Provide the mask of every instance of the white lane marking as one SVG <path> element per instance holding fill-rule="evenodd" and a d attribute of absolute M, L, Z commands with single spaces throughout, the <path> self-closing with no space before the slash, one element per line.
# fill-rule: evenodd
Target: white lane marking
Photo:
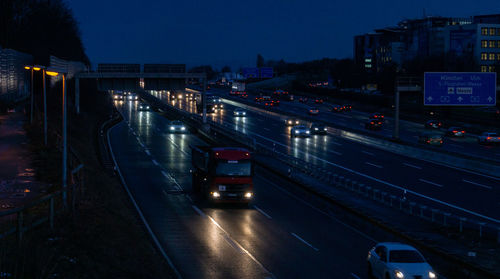
<path fill-rule="evenodd" d="M 382 166 L 374 164 L 369 162 L 365 162 L 365 164 L 370 165 L 374 167 L 380 168 L 384 168 Z"/>
<path fill-rule="evenodd" d="M 437 203 L 465 212 L 469 214 L 489 220 L 494 222 L 498 224 L 500 220 L 480 214 L 475 212 L 452 204 L 436 199 L 414 191 L 391 183 L 371 176 L 351 169 L 338 164 L 333 163 L 313 155 L 309 154 L 307 155 L 313 158 L 324 163 L 328 164 L 352 173 L 372 180 L 386 185 L 393 188 L 401 190 L 419 197 L 424 198 Z M 500 178 L 497 178 L 472 172 L 458 168 L 453 167 L 445 165 L 444 166 L 471 173 L 482 176 L 485 176 L 496 180 L 500 180 Z M 263 136 L 253 133 L 251 134 L 287 148 L 288 146 L 272 140 Z M 422 160 L 433 164 L 437 163 L 426 160 Z M 302 151 L 298 150 L 299 153 L 306 154 Z M 442 165 L 441 163 L 436 165 Z"/>
<path fill-rule="evenodd" d="M 151 154 L 148 149 L 145 149 L 145 153 L 150 156 Z"/>
<path fill-rule="evenodd" d="M 192 205 L 192 207 L 201 217 L 206 218 L 207 216 L 204 212 L 199 209 L 196 205 Z"/>
<path fill-rule="evenodd" d="M 356 279 L 360 279 L 360 277 L 353 273 L 349 274 Z"/>
<path fill-rule="evenodd" d="M 343 222 L 330 214 L 318 208 L 306 201 L 298 197 L 271 181 L 265 178 L 259 178 L 265 180 L 271 185 L 283 192 L 294 199 L 304 204 L 312 209 L 341 224 L 359 234 L 369 240 L 370 240 L 375 243 L 376 243 L 380 242 L 376 240 L 363 232 L 362 232 L 348 224 Z"/>
<path fill-rule="evenodd" d="M 423 179 L 419 179 L 419 181 L 430 184 L 435 186 L 442 187 L 443 187 L 443 185 L 430 181 Z"/>
<path fill-rule="evenodd" d="M 492 188 L 493 187 L 481 184 L 471 181 L 463 179 L 462 181 L 467 183 L 475 185 L 481 187 L 491 190 Z"/>
<path fill-rule="evenodd" d="M 129 189 L 129 188 L 123 176 L 114 154 L 110 139 L 110 131 L 118 126 L 116 125 L 109 129 L 108 128 L 107 135 L 107 143 L 110 150 L 111 156 L 116 167 L 122 183 L 125 189 L 135 208 L 147 229 L 155 244 L 172 269 L 175 273 L 177 278 L 183 278 L 171 260 L 166 253 L 159 241 L 157 237 L 153 232 L 149 224 L 145 218 L 144 215 L 138 205 Z M 122 116 L 123 118 L 123 113 Z"/>
<path fill-rule="evenodd" d="M 249 252 L 240 244 L 229 235 L 230 234 L 221 227 L 212 217 L 207 215 L 207 216 L 213 224 L 215 224 L 226 236 L 232 240 L 235 245 L 236 245 L 246 254 L 257 264 L 267 273 L 270 274 L 274 279 L 274 275 L 270 272 Z"/>
<path fill-rule="evenodd" d="M 254 208 L 269 219 L 272 219 L 272 217 L 259 208 L 260 207 L 254 206 Z"/>
<path fill-rule="evenodd" d="M 183 190 L 183 189 L 176 180 L 175 178 L 168 173 L 162 170 L 161 172 L 164 177 L 168 179 L 175 184 L 176 188 L 181 191 Z"/>
<path fill-rule="evenodd" d="M 421 170 L 422 168 L 421 167 L 406 163 L 403 163 L 403 165 L 413 168 Z"/>
<path fill-rule="evenodd" d="M 223 234 L 223 236 L 226 241 L 231 246 L 239 253 L 241 254 L 245 254 L 245 251 L 244 251 L 237 245 L 236 244 L 227 234 Z"/>
<path fill-rule="evenodd" d="M 140 145 L 143 149 L 145 147 L 143 143 L 138 139 L 139 146 Z"/>
<path fill-rule="evenodd" d="M 373 156 L 374 156 L 374 153 L 369 152 L 365 151 L 362 150 L 361 152 L 368 155 Z"/>
<path fill-rule="evenodd" d="M 180 146 L 173 141 L 170 136 L 172 134 L 168 135 L 165 136 L 168 141 L 170 141 L 170 143 L 174 145 L 180 152 L 187 156 L 189 156 L 189 154 L 183 150 L 182 150 Z"/>
<path fill-rule="evenodd" d="M 156 164 L 154 165 L 159 166 L 159 163 L 154 159 L 152 159 L 153 164 Z"/>
<path fill-rule="evenodd" d="M 185 196 L 192 204 L 193 202 L 192 198 L 188 195 Z"/>
<path fill-rule="evenodd" d="M 296 234 L 295 233 L 291 233 L 293 236 L 311 248 L 317 252 L 319 251 L 319 249 L 315 247 L 306 241 Z"/>
<path fill-rule="evenodd" d="M 337 142 L 331 141 L 330 143 L 334 145 L 341 146 L 342 146 L 342 144 Z"/>

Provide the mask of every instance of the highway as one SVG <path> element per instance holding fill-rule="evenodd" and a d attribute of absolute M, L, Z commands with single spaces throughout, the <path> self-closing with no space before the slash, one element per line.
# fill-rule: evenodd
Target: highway
<path fill-rule="evenodd" d="M 369 119 L 370 114 L 355 110 L 348 112 L 330 112 L 331 104 L 314 104 L 311 99 L 307 104 L 301 103 L 297 101 L 291 102 L 281 102 L 280 105 L 281 108 L 292 112 L 305 115 L 309 107 L 316 107 L 320 109 L 320 114 L 315 116 L 320 120 L 342 126 L 357 129 L 361 129 L 365 130 L 364 125 Z M 471 135 L 466 132 L 466 136 L 462 138 L 458 137 L 445 137 L 443 146 L 435 147 L 452 152 L 464 154 L 499 161 L 500 163 L 500 148 L 496 146 L 478 144 L 476 135 Z M 400 120 L 400 139 L 404 141 L 416 143 L 419 135 L 425 132 L 436 132 L 444 134 L 447 129 L 433 130 L 424 128 L 425 120 L 420 123 Z M 381 130 L 375 131 L 366 130 L 368 133 L 381 135 L 392 138 L 394 126 L 394 120 L 391 115 L 385 115 L 384 125 Z"/>
<path fill-rule="evenodd" d="M 320 165 L 340 174 L 399 196 L 403 195 L 403 189 L 407 189 L 419 194 L 418 199 L 433 200 L 432 205 L 438 204 L 442 210 L 454 210 L 471 213 L 475 218 L 486 218 L 489 222 L 498 223 L 500 219 L 500 199 L 499 178 L 448 167 L 399 155 L 389 152 L 366 146 L 351 140 L 347 137 L 314 135 L 310 138 L 290 138 L 290 127 L 285 126 L 285 118 L 279 118 L 266 114 L 249 111 L 247 117 L 234 117 L 232 111 L 235 108 L 227 104 L 225 112 L 209 116 L 214 121 L 231 125 L 234 129 L 255 138 L 258 142 L 272 146 L 279 150 L 312 163 Z M 180 100 L 170 103 L 179 108 L 194 112 L 194 103 Z M 166 100 L 166 94 L 156 94 L 157 96 Z"/>
<path fill-rule="evenodd" d="M 386 235 L 377 240 L 338 220 L 330 213 L 326 213 L 286 190 L 286 183 L 261 170 L 257 170 L 254 181 L 256 200 L 250 207 L 219 207 L 193 202 L 188 194 L 191 188 L 190 163 L 190 145 L 205 144 L 192 134 L 169 134 L 167 130 L 168 120 L 154 112 L 140 112 L 136 110 L 137 102 L 127 102 L 117 106 L 124 116 L 125 120 L 111 129 L 109 134 L 112 151 L 125 183 L 151 230 L 167 253 L 183 278 L 366 278 L 366 253 L 377 241 L 396 240 Z"/>

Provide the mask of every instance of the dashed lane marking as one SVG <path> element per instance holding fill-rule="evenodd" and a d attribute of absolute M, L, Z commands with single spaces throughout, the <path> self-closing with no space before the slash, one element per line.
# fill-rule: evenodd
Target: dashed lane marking
<path fill-rule="evenodd" d="M 440 187 L 443 187 L 443 185 L 430 181 L 423 179 L 419 179 L 419 181 L 429 184 Z"/>
<path fill-rule="evenodd" d="M 317 252 L 319 251 L 319 249 L 315 247 L 296 234 L 295 233 L 291 233 L 293 236 L 311 248 Z"/>
<path fill-rule="evenodd" d="M 384 168 L 382 166 L 374 164 L 369 162 L 365 162 L 365 164 L 375 167 L 380 168 Z"/>
<path fill-rule="evenodd" d="M 413 168 L 421 170 L 422 168 L 421 167 L 406 163 L 403 163 L 403 165 Z"/>
<path fill-rule="evenodd" d="M 485 185 L 471 181 L 463 179 L 462 181 L 467 183 L 475 185 L 481 187 L 491 190 L 492 190 L 492 187 L 490 186 Z"/>
<path fill-rule="evenodd" d="M 256 206 L 253 207 L 263 215 L 269 219 L 272 219 L 272 217 L 258 207 Z"/>

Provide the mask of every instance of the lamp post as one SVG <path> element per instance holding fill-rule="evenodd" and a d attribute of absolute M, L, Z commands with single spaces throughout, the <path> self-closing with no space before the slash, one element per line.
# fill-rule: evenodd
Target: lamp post
<path fill-rule="evenodd" d="M 34 98 L 33 91 L 33 75 L 34 71 L 42 71 L 43 96 L 44 124 L 44 144 L 47 145 L 47 116 L 46 95 L 46 84 L 45 75 L 46 67 L 44 66 L 38 65 L 35 65 L 31 66 L 25 66 L 24 68 L 27 70 L 31 70 L 31 106 L 30 119 L 30 123 L 32 123 L 33 117 Z"/>
<path fill-rule="evenodd" d="M 33 120 L 33 97 L 34 99 L 33 92 L 33 73 L 34 67 L 32 66 L 27 66 L 23 67 L 27 70 L 30 70 L 31 77 L 30 88 L 30 124 L 32 124 Z"/>
<path fill-rule="evenodd" d="M 66 87 L 66 73 L 60 70 L 53 69 L 48 67 L 45 73 L 50 76 L 55 76 L 62 75 L 62 111 L 63 117 L 62 130 L 63 136 L 62 134 L 63 139 L 62 174 L 63 201 L 63 204 L 66 209 L 67 205 L 67 191 L 66 193 L 67 187 L 67 122 Z"/>

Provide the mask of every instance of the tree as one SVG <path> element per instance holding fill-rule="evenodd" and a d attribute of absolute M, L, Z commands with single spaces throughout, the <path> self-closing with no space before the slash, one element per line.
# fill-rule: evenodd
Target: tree
<path fill-rule="evenodd" d="M 70 8 L 61 0 L 42 1 L 36 0 L 0 0 L 0 45 L 5 48 L 10 48 L 34 55 L 34 62 L 40 64 L 48 64 L 49 60 L 49 55 L 53 55 L 63 59 L 81 61 L 88 65 L 90 64 L 83 45 L 77 21 L 76 21 Z"/>
<path fill-rule="evenodd" d="M 230 67 L 226 65 L 227 66 L 224 66 L 221 70 L 222 74 L 223 73 L 231 72 L 231 68 Z"/>
<path fill-rule="evenodd" d="M 258 54 L 257 57 L 256 66 L 259 67 L 259 68 L 264 66 L 265 65 L 265 61 L 262 55 L 260 54 Z"/>

